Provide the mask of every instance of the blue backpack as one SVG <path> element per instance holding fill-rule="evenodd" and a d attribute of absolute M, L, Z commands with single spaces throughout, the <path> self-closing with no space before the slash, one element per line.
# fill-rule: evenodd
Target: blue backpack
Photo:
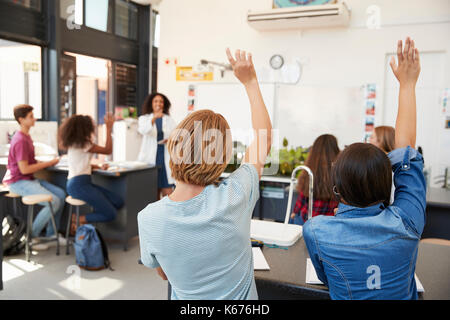
<path fill-rule="evenodd" d="M 108 268 L 112 270 L 108 256 L 108 253 L 106 245 L 99 231 L 92 225 L 87 224 L 79 227 L 76 232 L 74 244 L 74 247 L 77 265 L 81 268 L 91 271 L 96 271 Z"/>

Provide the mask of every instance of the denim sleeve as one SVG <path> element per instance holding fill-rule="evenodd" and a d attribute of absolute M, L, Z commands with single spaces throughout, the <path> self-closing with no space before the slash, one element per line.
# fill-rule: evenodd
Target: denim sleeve
<path fill-rule="evenodd" d="M 397 149 L 393 151 L 388 155 L 391 162 L 394 175 L 394 180 L 395 190 L 393 206 L 399 208 L 399 213 L 406 223 L 411 226 L 416 233 L 420 236 L 424 229 L 426 218 L 426 184 L 423 172 L 424 162 L 420 153 L 408 146 L 407 148 Z"/>
<path fill-rule="evenodd" d="M 150 249 L 149 242 L 146 236 L 145 219 L 141 211 L 138 215 L 138 225 L 139 239 L 141 255 L 141 260 L 143 264 L 144 265 L 149 268 L 156 268 L 160 267 L 160 266 L 154 255 L 152 254 Z"/>
<path fill-rule="evenodd" d="M 320 258 L 320 250 L 318 246 L 314 232 L 313 219 L 306 221 L 303 227 L 303 236 L 310 258 L 313 264 L 317 275 L 320 281 L 322 281 L 328 287 L 328 282 L 324 269 L 323 264 Z"/>

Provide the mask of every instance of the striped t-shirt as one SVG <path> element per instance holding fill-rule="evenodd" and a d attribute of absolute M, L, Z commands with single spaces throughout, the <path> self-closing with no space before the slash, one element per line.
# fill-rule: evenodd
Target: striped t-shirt
<path fill-rule="evenodd" d="M 187 300 L 254 300 L 258 299 L 254 277 L 253 260 L 250 238 L 250 223 L 253 210 L 259 195 L 259 178 L 256 168 L 249 164 L 244 164 L 217 186 L 209 185 L 197 196 L 184 202 L 175 202 L 166 197 L 159 201 L 148 205 L 138 216 L 141 259 L 144 265 L 151 268 L 161 267 L 172 286 L 172 299 Z"/>

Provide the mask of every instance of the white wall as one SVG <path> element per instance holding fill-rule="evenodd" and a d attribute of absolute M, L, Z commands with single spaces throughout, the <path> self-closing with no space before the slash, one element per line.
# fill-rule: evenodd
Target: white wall
<path fill-rule="evenodd" d="M 271 9 L 272 0 L 163 0 L 158 8 L 161 16 L 161 42 L 159 50 L 158 90 L 168 95 L 173 105 L 172 113 L 176 120 L 180 120 L 187 115 L 187 102 L 188 82 L 175 82 L 175 66 L 167 66 L 163 63 L 166 58 L 177 57 L 180 65 L 195 66 L 203 59 L 221 62 L 226 62 L 225 48 L 229 46 L 232 50 L 240 48 L 253 52 L 256 67 L 268 66 L 270 57 L 274 54 L 282 54 L 287 64 L 299 59 L 304 62 L 302 79 L 298 86 L 350 89 L 369 83 L 376 83 L 378 87 L 376 125 L 381 125 L 385 120 L 383 114 L 385 71 L 385 63 L 386 55 L 395 52 L 397 40 L 412 36 L 421 52 L 443 52 L 446 58 L 442 67 L 446 70 L 443 86 L 450 86 L 450 1 L 446 0 L 423 1 L 419 0 L 345 0 L 352 12 L 350 28 L 333 28 L 296 31 L 260 32 L 247 25 L 246 16 L 248 10 Z M 292 145 L 310 145 L 319 132 L 314 132 L 314 136 L 299 132 L 302 119 L 294 120 L 288 110 L 284 110 L 276 116 L 275 124 L 280 130 L 280 138 L 287 136 Z M 381 29 L 368 29 L 366 25 L 369 15 L 366 10 L 372 5 L 377 5 L 381 10 Z M 221 80 L 218 72 L 214 75 L 218 81 L 230 82 L 235 80 L 230 72 Z M 321 109 L 310 110 L 312 115 L 320 119 Z M 353 133 L 356 139 L 362 139 L 362 133 L 358 126 L 358 134 Z M 296 128 L 293 123 L 299 123 Z"/>

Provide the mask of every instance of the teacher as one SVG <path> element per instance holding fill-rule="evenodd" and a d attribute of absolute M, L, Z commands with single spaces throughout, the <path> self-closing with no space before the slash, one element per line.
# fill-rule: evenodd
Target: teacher
<path fill-rule="evenodd" d="M 139 161 L 158 166 L 158 200 L 172 193 L 175 181 L 172 177 L 169 162 L 169 154 L 166 145 L 171 132 L 175 129 L 176 123 L 169 114 L 171 104 L 167 97 L 160 93 L 153 93 L 147 97 L 143 104 L 142 111 L 143 115 L 139 117 L 138 126 L 138 132 L 143 135 L 142 143 L 138 158 Z"/>

